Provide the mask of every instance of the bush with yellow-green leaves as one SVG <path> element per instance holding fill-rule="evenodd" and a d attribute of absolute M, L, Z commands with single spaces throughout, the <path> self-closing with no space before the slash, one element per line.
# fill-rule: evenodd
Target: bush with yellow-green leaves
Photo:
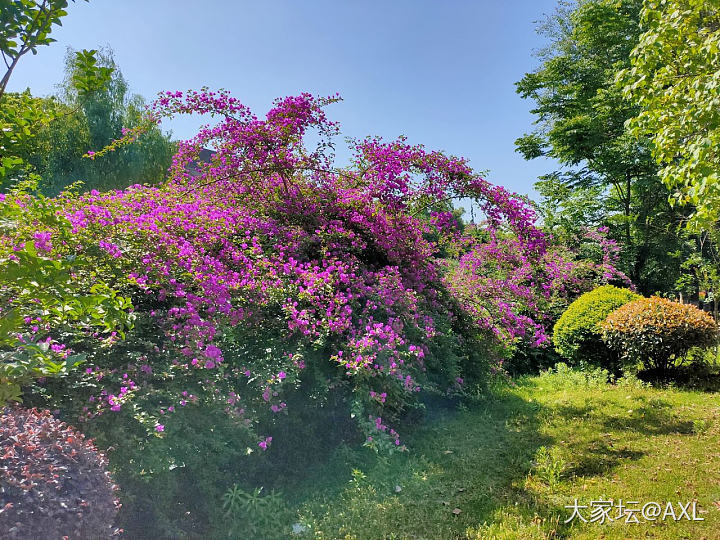
<path fill-rule="evenodd" d="M 582 361 L 595 365 L 613 372 L 617 371 L 617 357 L 603 342 L 598 325 L 612 312 L 623 305 L 641 297 L 628 289 L 607 285 L 602 286 L 582 295 L 569 306 L 554 326 L 553 337 L 553 343 L 557 352 L 571 363 L 576 364 Z"/>
<path fill-rule="evenodd" d="M 613 312 L 600 324 L 603 339 L 608 346 L 622 356 L 626 363 L 641 364 L 646 369 L 664 372 L 673 365 L 674 361 L 694 347 L 705 347 L 715 344 L 718 338 L 718 327 L 712 316 L 692 305 L 681 303 L 658 297 L 639 299 L 626 304 Z"/>

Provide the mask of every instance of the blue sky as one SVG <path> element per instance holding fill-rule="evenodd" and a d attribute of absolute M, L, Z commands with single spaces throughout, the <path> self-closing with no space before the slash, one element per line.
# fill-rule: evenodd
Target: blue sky
<path fill-rule="evenodd" d="M 208 87 L 227 89 L 261 117 L 275 97 L 307 92 L 322 95 L 339 93 L 345 100 L 327 110 L 330 118 L 341 122 L 344 136 L 379 135 L 389 139 L 405 134 L 410 142 L 468 158 L 475 170 L 489 170 L 488 179 L 519 193 L 530 194 L 537 176 L 556 168 L 550 160 L 525 161 L 514 149 L 514 140 L 532 127 L 531 104 L 516 95 L 513 83 L 538 65 L 532 53 L 546 43 L 535 32 L 536 22 L 555 10 L 556 0 L 254 0 L 208 0 L 203 3 L 186 0 L 95 0 L 70 4 L 68 15 L 52 35 L 58 41 L 21 60 L 9 84 L 9 91 L 30 88 L 35 95 L 49 95 L 63 76 L 63 58 L 67 47 L 92 49 L 109 44 L 132 91 L 151 99 L 160 91 Z M 163 125 L 177 138 L 192 137 L 203 120 L 190 117 Z"/>

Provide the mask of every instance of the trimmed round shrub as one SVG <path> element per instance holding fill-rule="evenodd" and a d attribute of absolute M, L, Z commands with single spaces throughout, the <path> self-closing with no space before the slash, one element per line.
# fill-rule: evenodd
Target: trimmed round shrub
<path fill-rule="evenodd" d="M 614 373 L 618 374 L 617 356 L 603 342 L 599 325 L 612 312 L 631 301 L 641 298 L 641 296 L 629 290 L 609 285 L 604 285 L 582 295 L 570 305 L 554 326 L 553 343 L 558 353 L 572 363 L 576 364 L 582 361 L 607 369 Z"/>
<path fill-rule="evenodd" d="M 675 358 L 685 354 L 693 347 L 705 347 L 716 343 L 718 336 L 718 328 L 712 316 L 694 306 L 657 297 L 639 299 L 623 306 L 612 313 L 601 324 L 602 336 L 607 345 L 621 355 L 627 362 L 635 364 L 641 363 L 645 369 L 665 372 L 674 362 Z"/>
<path fill-rule="evenodd" d="M 119 508 L 115 494 L 116 488 L 106 470 L 107 461 L 84 436 L 51 415 L 49 411 L 16 407 L 0 408 L 0 535 L 5 540 L 58 539 L 65 537 L 76 539 L 96 539 L 109 538 L 117 534 L 112 524 Z"/>

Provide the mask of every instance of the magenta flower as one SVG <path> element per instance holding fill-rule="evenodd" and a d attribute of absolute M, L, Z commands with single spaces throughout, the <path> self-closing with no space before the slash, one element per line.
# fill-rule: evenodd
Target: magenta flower
<path fill-rule="evenodd" d="M 272 437 L 266 437 L 266 438 L 258 443 L 258 446 L 264 450 L 266 450 L 269 444 L 272 440 Z"/>
<path fill-rule="evenodd" d="M 33 236 L 35 240 L 35 248 L 40 251 L 45 252 L 50 252 L 52 249 L 52 244 L 51 240 L 52 234 L 49 232 L 36 232 Z"/>
<path fill-rule="evenodd" d="M 121 257 L 122 253 L 120 249 L 116 244 L 102 240 L 99 243 L 99 247 L 101 248 L 113 257 L 117 258 Z"/>
<path fill-rule="evenodd" d="M 205 354 L 208 358 L 217 360 L 221 358 L 222 354 L 221 350 L 217 347 L 213 345 L 208 345 L 205 350 Z"/>

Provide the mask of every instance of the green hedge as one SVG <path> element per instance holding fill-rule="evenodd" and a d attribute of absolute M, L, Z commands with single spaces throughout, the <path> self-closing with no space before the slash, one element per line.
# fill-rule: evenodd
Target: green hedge
<path fill-rule="evenodd" d="M 616 374 L 619 372 L 617 359 L 617 355 L 606 346 L 601 337 L 599 323 L 603 322 L 610 313 L 629 302 L 641 298 L 641 296 L 627 289 L 606 285 L 584 294 L 574 301 L 562 315 L 555 325 L 553 335 L 553 341 L 555 348 L 559 354 L 573 364 L 583 361 L 606 369 Z"/>

